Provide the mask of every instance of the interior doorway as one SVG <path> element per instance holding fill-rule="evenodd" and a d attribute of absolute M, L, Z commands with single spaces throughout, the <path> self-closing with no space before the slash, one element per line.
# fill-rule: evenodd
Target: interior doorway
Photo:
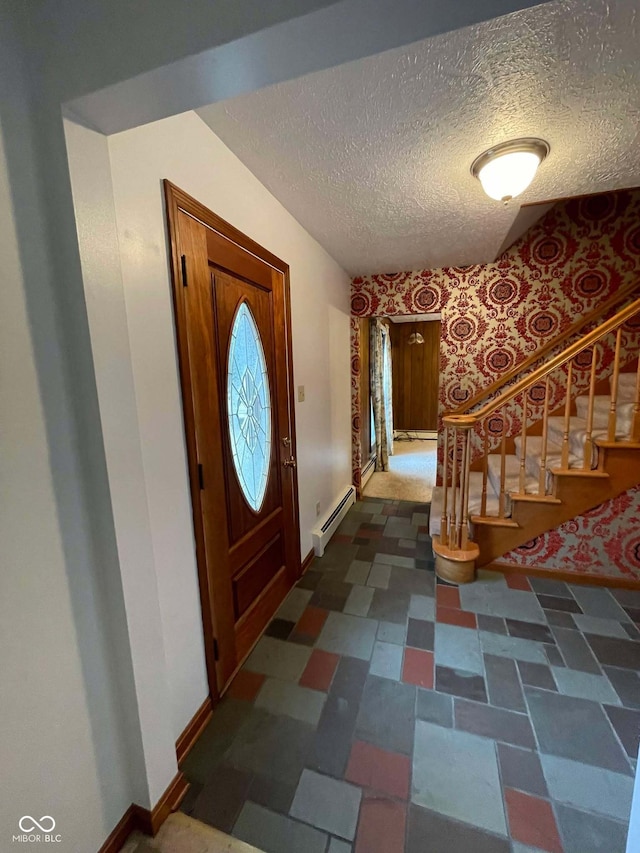
<path fill-rule="evenodd" d="M 390 336 L 392 349 L 394 429 L 397 437 L 418 438 L 436 438 L 438 425 L 438 402 L 441 319 L 421 319 L 406 315 L 390 317 Z"/>
<path fill-rule="evenodd" d="M 170 183 L 165 181 L 168 226 L 171 249 L 175 316 L 206 652 L 210 687 L 214 696 L 221 692 L 253 646 L 300 573 L 300 550 L 288 274 L 288 266 Z"/>
<path fill-rule="evenodd" d="M 440 344 L 440 315 L 396 315 L 386 318 L 372 319 L 369 323 L 369 382 L 365 392 L 369 395 L 373 412 L 371 428 L 372 444 L 376 458 L 375 469 L 364 485 L 363 494 L 367 496 L 429 503 L 436 479 Z M 381 436 L 379 430 L 381 423 L 386 433 Z"/>

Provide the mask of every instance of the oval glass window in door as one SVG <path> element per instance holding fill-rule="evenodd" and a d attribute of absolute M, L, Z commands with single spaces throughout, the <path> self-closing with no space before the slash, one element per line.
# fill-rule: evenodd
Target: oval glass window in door
<path fill-rule="evenodd" d="M 247 303 L 243 302 L 237 312 L 232 324 L 227 377 L 227 399 L 230 440 L 234 466 L 244 497 L 253 511 L 258 512 L 263 502 L 267 485 L 271 454 L 271 398 L 265 356 L 257 325 Z"/>

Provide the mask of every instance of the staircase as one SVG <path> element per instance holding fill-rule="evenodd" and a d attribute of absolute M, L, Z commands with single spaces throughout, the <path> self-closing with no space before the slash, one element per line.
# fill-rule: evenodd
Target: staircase
<path fill-rule="evenodd" d="M 476 568 L 490 563 L 516 547 L 640 483 L 640 358 L 636 357 L 628 365 L 620 365 L 624 324 L 640 315 L 639 298 L 605 322 L 513 384 L 507 376 L 503 392 L 477 410 L 444 416 L 443 484 L 434 490 L 430 518 L 437 573 L 446 580 L 461 583 L 473 580 Z M 596 382 L 599 357 L 613 334 L 615 339 L 613 366 L 607 389 Z M 590 358 L 588 393 L 577 391 L 576 372 Z M 509 423 L 520 427 L 516 435 L 509 431 Z M 542 416 L 536 424 L 531 414 Z"/>

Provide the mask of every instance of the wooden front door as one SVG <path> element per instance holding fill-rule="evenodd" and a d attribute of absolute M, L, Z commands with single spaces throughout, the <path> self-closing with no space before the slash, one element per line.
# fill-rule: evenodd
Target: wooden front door
<path fill-rule="evenodd" d="M 174 302 L 205 638 L 210 685 L 214 696 L 224 688 L 300 574 L 300 559 L 288 276 L 288 266 L 165 180 L 165 191 L 172 256 Z"/>

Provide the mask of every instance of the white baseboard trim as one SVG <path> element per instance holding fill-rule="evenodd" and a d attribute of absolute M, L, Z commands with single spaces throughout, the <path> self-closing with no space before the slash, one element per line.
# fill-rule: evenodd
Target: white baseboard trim
<path fill-rule="evenodd" d="M 324 553 L 326 546 L 350 508 L 355 502 L 356 496 L 355 487 L 351 484 L 340 496 L 326 515 L 311 532 L 313 545 L 315 556 L 322 557 Z"/>

